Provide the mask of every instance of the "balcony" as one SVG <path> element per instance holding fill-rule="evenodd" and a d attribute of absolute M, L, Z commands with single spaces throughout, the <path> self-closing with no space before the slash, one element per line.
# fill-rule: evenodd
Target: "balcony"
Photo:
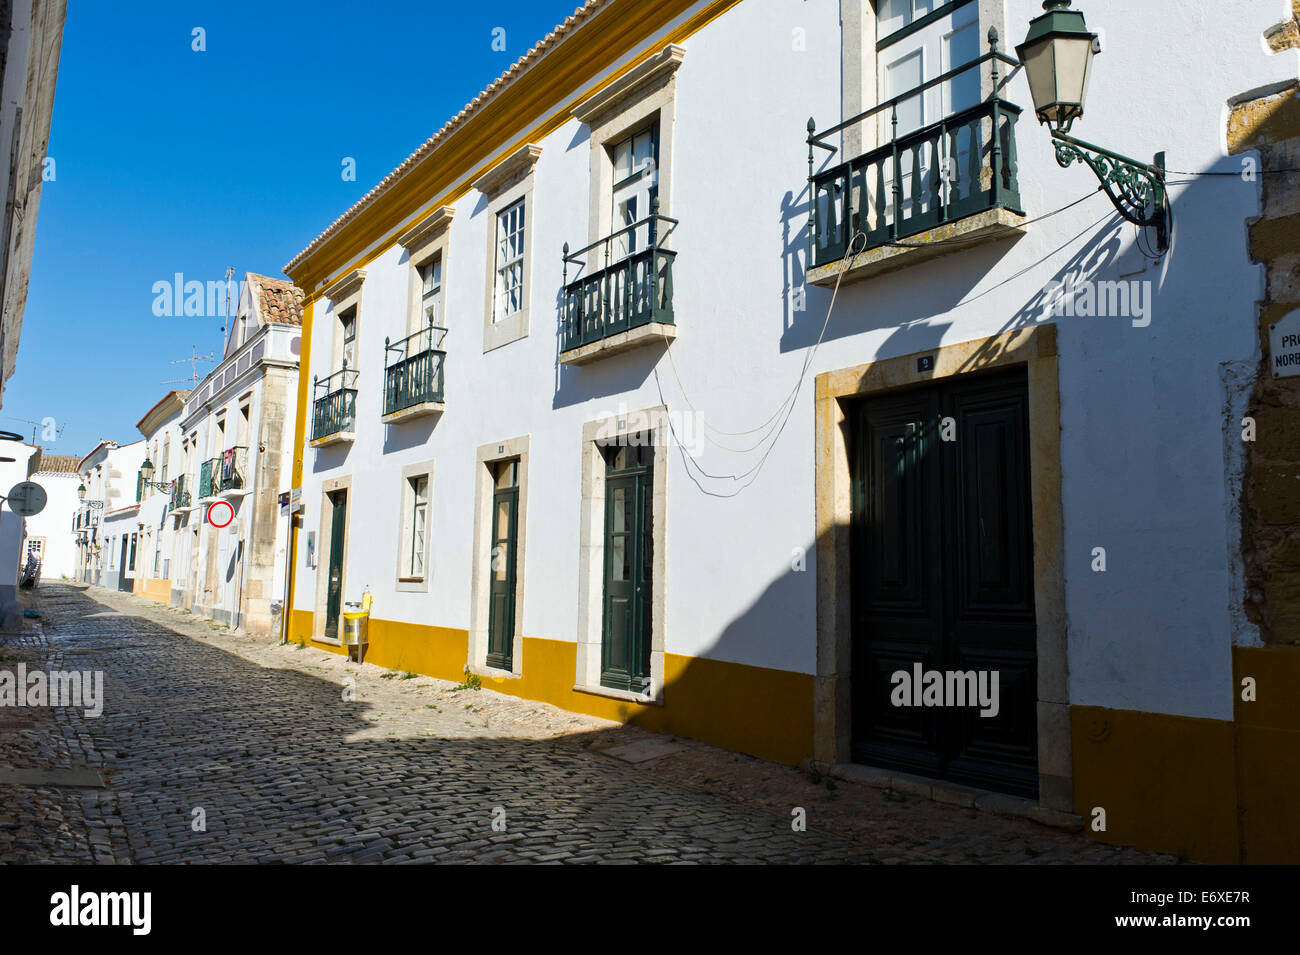
<path fill-rule="evenodd" d="M 991 44 L 990 53 L 822 132 L 809 120 L 810 248 L 808 282 L 832 288 L 844 273 L 844 281 L 853 282 L 982 243 L 1022 235 L 1025 218 L 1018 188 L 1015 131 L 1021 108 L 995 95 L 899 136 L 899 108 L 972 71 L 982 80 L 984 63 L 990 63 L 991 89 L 999 90 L 999 64 L 1020 65 Z M 884 127 L 886 143 L 830 168 L 814 172 L 814 148 L 837 152 L 826 140 L 854 128 L 866 134 Z"/>
<path fill-rule="evenodd" d="M 221 458 L 217 457 L 205 461 L 201 464 L 198 482 L 198 500 L 203 500 L 216 497 L 218 490 L 218 486 Z"/>
<path fill-rule="evenodd" d="M 172 512 L 191 507 L 191 495 L 186 486 L 186 479 L 184 475 L 178 477 L 171 482 L 171 490 L 169 508 Z"/>
<path fill-rule="evenodd" d="M 599 357 L 658 341 L 671 341 L 677 336 L 672 303 L 672 268 L 676 253 L 661 246 L 668 233 L 659 228 L 662 222 L 675 227 L 679 220 L 659 215 L 657 198 L 651 215 L 571 254 L 566 242 L 564 249 L 564 291 L 561 322 L 561 364 L 582 364 Z M 604 262 L 598 270 L 586 271 L 589 264 L 580 257 L 595 254 Z M 582 271 L 572 282 L 567 278 L 570 264 L 577 264 Z M 642 239 L 648 239 L 643 249 L 635 248 Z"/>
<path fill-rule="evenodd" d="M 392 345 L 385 339 L 386 362 L 382 421 L 386 423 L 396 423 L 418 417 L 441 413 L 444 409 L 444 372 L 445 352 L 441 347 L 447 332 L 445 328 L 430 325 Z"/>
<path fill-rule="evenodd" d="M 324 379 L 314 379 L 311 447 L 320 447 L 342 442 L 351 442 L 355 436 L 355 418 L 357 370 L 345 367 Z"/>
<path fill-rule="evenodd" d="M 246 486 L 247 460 L 247 448 L 243 446 L 235 446 L 225 450 L 219 460 L 219 469 L 216 479 L 217 493 L 222 494 L 244 490 Z"/>

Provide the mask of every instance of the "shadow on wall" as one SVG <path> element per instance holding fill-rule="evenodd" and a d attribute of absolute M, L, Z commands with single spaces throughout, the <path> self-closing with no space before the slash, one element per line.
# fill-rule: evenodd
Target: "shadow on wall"
<path fill-rule="evenodd" d="M 831 341 L 876 329 L 903 326 L 945 313 L 962 304 L 969 293 L 1011 250 L 1016 241 L 1012 239 L 966 248 L 954 254 L 907 266 L 897 273 L 875 276 L 870 282 L 870 295 L 865 294 L 866 285 L 846 280 L 841 286 L 835 314 L 827 325 L 826 318 L 833 290 L 808 285 L 806 279 L 808 269 L 807 188 L 797 198 L 789 191 L 782 199 L 780 210 L 783 286 L 781 295 L 782 331 L 779 347 L 782 353 L 812 348 L 819 340 Z M 792 222 L 804 218 L 804 228 L 792 233 Z M 799 309 L 798 290 L 804 291 L 804 308 Z M 873 317 L 864 323 L 863 314 L 869 309 Z M 846 313 L 852 313 L 852 320 L 846 320 Z"/>

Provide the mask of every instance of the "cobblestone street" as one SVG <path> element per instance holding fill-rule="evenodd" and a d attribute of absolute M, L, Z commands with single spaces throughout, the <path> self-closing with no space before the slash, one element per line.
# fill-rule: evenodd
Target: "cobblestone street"
<path fill-rule="evenodd" d="M 0 710 L 0 769 L 102 770 L 104 786 L 69 787 L 52 774 L 0 786 L 0 862 L 207 863 L 629 862 L 1138 863 L 1175 861 L 1166 857 L 1100 845 L 1080 835 L 1022 820 L 899 795 L 859 784 L 821 780 L 806 772 L 679 739 L 659 757 L 630 763 L 611 754 L 612 747 L 671 739 L 495 693 L 347 662 L 338 656 L 231 633 L 218 625 L 133 596 L 95 588 L 45 583 L 37 605 L 44 619 L 18 637 L 0 637 L 0 669 L 103 670 L 106 702 L 97 720 L 70 709 Z M 807 810 L 807 832 L 791 831 L 792 808 Z M 355 700 L 344 700 L 347 679 L 355 680 Z"/>

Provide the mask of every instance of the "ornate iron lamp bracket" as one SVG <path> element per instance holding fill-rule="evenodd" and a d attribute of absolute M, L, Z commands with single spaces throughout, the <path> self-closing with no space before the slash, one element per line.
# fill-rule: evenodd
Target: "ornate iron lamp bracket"
<path fill-rule="evenodd" d="M 1067 168 L 1076 162 L 1086 164 L 1094 173 L 1118 212 L 1127 220 L 1139 226 L 1155 228 L 1156 233 L 1156 248 L 1161 254 L 1168 250 L 1168 198 L 1165 180 L 1165 153 L 1158 153 L 1153 164 L 1145 164 L 1054 130 L 1052 136 L 1056 159 L 1060 167 Z"/>

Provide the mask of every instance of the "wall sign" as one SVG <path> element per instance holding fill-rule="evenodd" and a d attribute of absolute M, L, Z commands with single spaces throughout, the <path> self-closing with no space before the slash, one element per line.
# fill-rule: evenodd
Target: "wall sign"
<path fill-rule="evenodd" d="M 234 519 L 234 509 L 230 502 L 223 500 L 211 502 L 207 509 L 206 516 L 207 523 L 218 528 L 224 528 L 230 525 Z"/>
<path fill-rule="evenodd" d="M 1300 308 L 1291 312 L 1270 326 L 1270 366 L 1274 378 L 1300 376 Z"/>

